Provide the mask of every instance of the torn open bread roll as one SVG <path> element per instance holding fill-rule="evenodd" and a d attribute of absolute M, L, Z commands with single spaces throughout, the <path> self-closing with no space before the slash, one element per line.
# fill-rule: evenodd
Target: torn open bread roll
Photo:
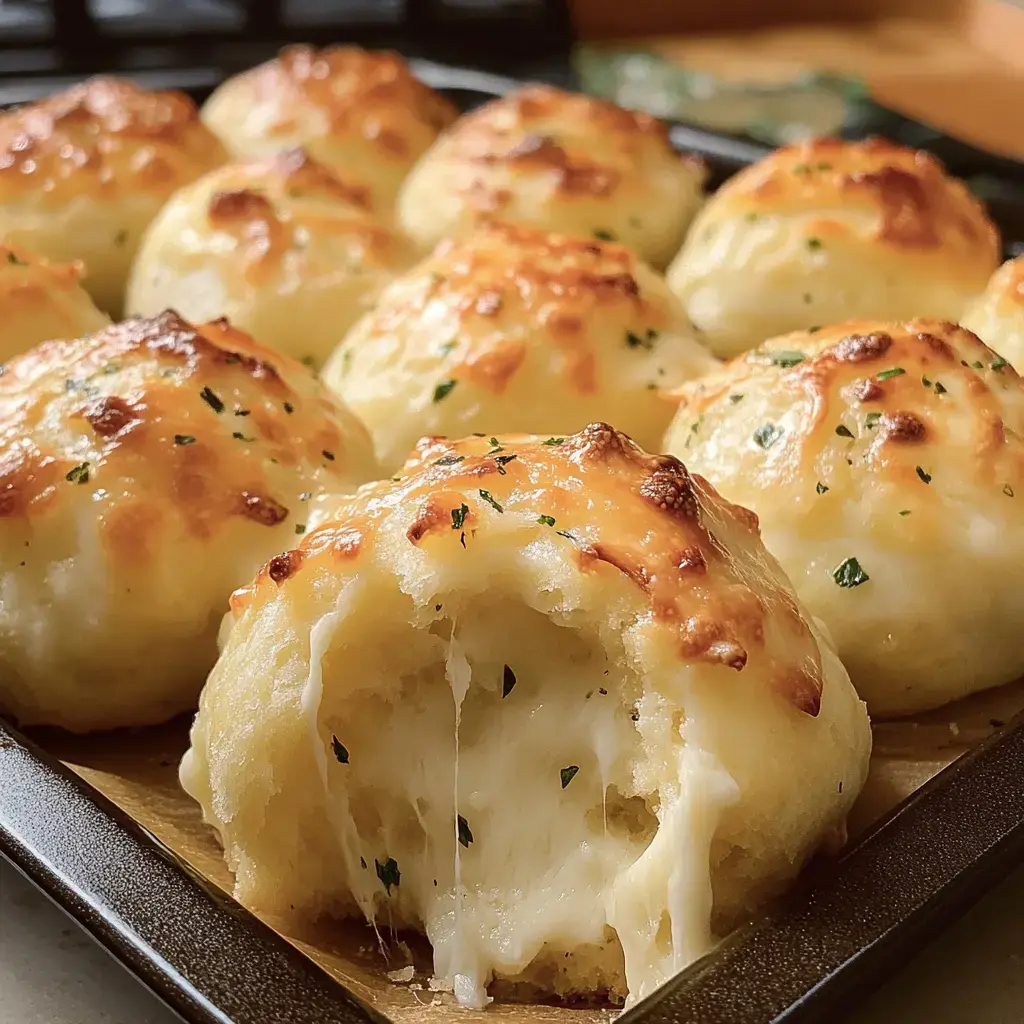
<path fill-rule="evenodd" d="M 548 993 L 642 997 L 711 947 L 717 937 L 794 876 L 814 850 L 841 837 L 847 813 L 865 777 L 871 740 L 866 714 L 837 658 L 760 542 L 755 516 L 725 501 L 672 457 L 648 455 L 607 424 L 594 424 L 565 439 L 506 435 L 453 442 L 426 439 L 398 479 L 366 486 L 296 548 L 273 559 L 233 601 L 235 621 L 203 695 L 180 776 L 223 841 L 241 902 L 268 912 L 348 915 L 424 932 L 434 946 L 434 971 L 465 1005 L 483 1006 L 492 978 Z"/>

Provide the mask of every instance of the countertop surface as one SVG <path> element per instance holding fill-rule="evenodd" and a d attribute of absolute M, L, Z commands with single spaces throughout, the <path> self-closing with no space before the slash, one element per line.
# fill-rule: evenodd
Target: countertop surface
<path fill-rule="evenodd" d="M 0 1024 L 171 1024 L 180 1020 L 4 861 L 0 859 Z M 937 940 L 849 1019 L 849 1024 L 1024 1024 L 1024 866 Z"/>

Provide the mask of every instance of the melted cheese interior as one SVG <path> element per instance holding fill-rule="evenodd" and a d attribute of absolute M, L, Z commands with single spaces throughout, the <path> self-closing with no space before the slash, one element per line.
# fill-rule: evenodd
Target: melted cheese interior
<path fill-rule="evenodd" d="M 624 965 L 631 1001 L 643 997 L 713 946 L 710 848 L 721 811 L 737 799 L 737 785 L 710 753 L 679 744 L 664 753 L 673 778 L 658 804 L 637 795 L 631 764 L 642 747 L 669 740 L 672 716 L 667 704 L 646 698 L 636 710 L 623 705 L 621 680 L 594 687 L 609 675 L 594 661 L 596 648 L 529 608 L 497 601 L 431 625 L 437 661 L 402 681 L 399 699 L 383 700 L 384 681 L 363 677 L 345 682 L 359 689 L 363 700 L 346 703 L 343 718 L 322 707 L 334 629 L 352 600 L 351 586 L 311 630 L 309 672 L 302 694 L 302 709 L 343 862 L 344 882 L 369 922 L 421 926 L 434 946 L 435 974 L 463 1005 L 481 1009 L 491 1001 L 486 989 L 495 977 L 540 983 L 559 967 L 544 947 L 577 951 L 595 963 L 594 987 L 609 989 Z M 506 630 L 514 636 L 554 633 L 544 648 L 563 652 L 559 662 L 521 667 L 507 696 L 505 665 L 492 661 L 496 643 Z M 381 904 L 378 879 L 392 858 L 401 879 Z M 376 745 L 364 748 L 353 741 L 367 715 L 375 721 Z M 337 736 L 350 760 L 341 764 L 332 745 Z M 550 675 L 558 675 L 560 687 L 543 685 Z"/>

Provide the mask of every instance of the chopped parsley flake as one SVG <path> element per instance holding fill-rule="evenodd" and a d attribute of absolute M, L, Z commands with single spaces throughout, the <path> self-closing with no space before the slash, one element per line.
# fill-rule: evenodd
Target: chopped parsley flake
<path fill-rule="evenodd" d="M 453 379 L 449 379 L 438 384 L 435 388 L 433 394 L 433 402 L 439 402 L 445 398 L 453 389 L 456 385 L 457 381 Z"/>
<path fill-rule="evenodd" d="M 350 760 L 349 753 L 346 747 L 341 743 L 336 735 L 332 735 L 332 750 L 337 761 L 342 764 L 348 764 Z"/>
<path fill-rule="evenodd" d="M 464 461 L 464 456 L 458 455 L 448 455 L 436 460 L 434 464 L 440 466 L 452 466 Z"/>
<path fill-rule="evenodd" d="M 26 266 L 28 265 L 27 261 L 21 260 L 13 251 L 8 251 L 7 256 L 8 263 L 12 265 L 22 266 Z"/>
<path fill-rule="evenodd" d="M 114 237 L 114 244 L 116 247 L 120 247 L 124 245 L 128 238 L 128 231 L 124 229 L 117 231 Z"/>
<path fill-rule="evenodd" d="M 649 350 L 653 348 L 654 343 L 658 336 L 658 332 L 652 329 L 647 329 L 644 335 L 642 336 L 632 331 L 626 330 L 626 339 L 627 345 L 631 348 L 643 348 Z"/>
<path fill-rule="evenodd" d="M 813 297 L 811 293 L 803 293 L 803 302 L 806 304 L 811 304 L 813 300 Z"/>
<path fill-rule="evenodd" d="M 295 535 L 301 535 L 305 533 L 307 528 L 306 524 L 296 524 L 295 529 Z"/>
<path fill-rule="evenodd" d="M 560 445 L 565 442 L 565 437 L 550 437 L 541 443 L 546 446 L 553 446 Z"/>
<path fill-rule="evenodd" d="M 488 440 L 492 448 L 487 453 L 487 455 L 493 455 L 504 450 L 500 443 L 496 437 L 492 437 Z"/>
<path fill-rule="evenodd" d="M 87 461 L 76 466 L 66 473 L 65 479 L 69 482 L 80 484 L 85 484 L 89 482 L 90 476 L 90 463 Z"/>
<path fill-rule="evenodd" d="M 818 480 L 816 487 L 816 493 L 820 495 L 825 493 L 829 491 L 829 487 Z"/>
<path fill-rule="evenodd" d="M 556 531 L 557 534 L 564 537 L 569 540 L 575 542 L 576 540 L 575 536 L 568 531 Z"/>
<path fill-rule="evenodd" d="M 741 393 L 733 393 L 728 396 L 729 403 L 735 404 L 741 401 L 745 396 Z"/>
<path fill-rule="evenodd" d="M 805 163 L 800 163 L 793 166 L 793 174 L 799 175 L 808 174 L 810 171 L 810 167 Z"/>
<path fill-rule="evenodd" d="M 906 370 L 901 367 L 895 367 L 879 372 L 876 376 L 876 380 L 882 381 L 900 376 L 905 374 Z"/>
<path fill-rule="evenodd" d="M 786 350 L 773 354 L 770 358 L 771 363 L 783 368 L 790 368 L 803 362 L 806 358 L 805 354 L 801 352 L 793 350 Z"/>
<path fill-rule="evenodd" d="M 867 429 L 874 429 L 882 418 L 882 413 L 878 412 L 869 412 L 866 417 L 865 422 Z"/>
<path fill-rule="evenodd" d="M 556 524 L 556 519 L 549 515 L 542 515 L 538 517 L 537 522 L 542 525 L 552 527 Z"/>
<path fill-rule="evenodd" d="M 867 582 L 870 578 L 855 557 L 849 557 L 833 570 L 832 576 L 837 585 L 844 588 L 852 588 Z"/>
<path fill-rule="evenodd" d="M 517 681 L 516 675 L 509 665 L 505 664 L 503 669 L 502 698 L 504 699 L 511 693 L 515 686 Z"/>
<path fill-rule="evenodd" d="M 1014 489 L 1009 484 L 1005 484 L 1002 489 L 1002 493 L 1008 497 L 1012 498 L 1015 496 Z"/>
<path fill-rule="evenodd" d="M 505 475 L 506 471 L 504 467 L 509 463 L 517 458 L 517 454 L 510 454 L 506 455 L 499 455 L 494 458 L 500 475 Z"/>
<path fill-rule="evenodd" d="M 806 247 L 811 251 L 819 251 L 823 246 L 822 242 L 819 238 L 813 237 L 806 240 Z"/>
<path fill-rule="evenodd" d="M 478 491 L 480 497 L 495 509 L 499 513 L 503 513 L 503 507 L 499 502 L 495 500 L 489 491 L 481 489 Z"/>
<path fill-rule="evenodd" d="M 400 885 L 401 874 L 397 863 L 394 858 L 389 857 L 383 864 L 375 859 L 375 867 L 377 876 L 386 889 L 389 896 L 392 885 L 396 887 Z"/>
<path fill-rule="evenodd" d="M 930 484 L 932 478 L 931 474 L 925 471 L 921 466 L 916 466 L 916 472 L 919 478 L 926 484 Z"/>
<path fill-rule="evenodd" d="M 1006 367 L 1008 364 L 1007 360 L 999 356 L 989 367 L 994 371 L 999 371 Z"/>
<path fill-rule="evenodd" d="M 852 439 L 855 435 L 845 425 L 841 424 L 835 428 L 835 433 L 840 436 Z"/>
<path fill-rule="evenodd" d="M 911 514 L 912 510 L 908 509 L 903 509 L 905 510 L 900 510 L 898 514 L 902 517 L 905 517 Z"/>
<path fill-rule="evenodd" d="M 947 390 L 940 381 L 936 381 L 935 386 L 935 390 L 938 395 L 946 394 Z"/>
<path fill-rule="evenodd" d="M 980 370 L 984 369 L 983 363 L 979 361 L 974 361 L 970 364 L 973 369 Z"/>
<path fill-rule="evenodd" d="M 458 840 L 460 844 L 467 848 L 473 843 L 474 839 L 472 832 L 465 817 L 464 818 L 461 814 L 457 816 L 457 830 Z"/>
<path fill-rule="evenodd" d="M 616 238 L 615 234 L 608 230 L 604 229 L 595 229 L 593 232 L 594 237 L 600 240 L 615 242 Z"/>
<path fill-rule="evenodd" d="M 926 375 L 922 375 L 922 383 L 926 388 L 930 388 L 932 386 L 932 382 Z"/>
<path fill-rule="evenodd" d="M 175 434 L 173 439 L 175 445 L 182 446 L 186 446 L 194 444 L 196 442 L 196 438 L 191 435 Z"/>
<path fill-rule="evenodd" d="M 767 423 L 754 430 L 753 439 L 758 446 L 764 450 L 768 450 L 783 434 L 783 429 L 771 423 Z"/>
<path fill-rule="evenodd" d="M 232 436 L 235 439 L 247 442 L 252 442 L 256 440 L 255 438 L 247 437 L 241 432 L 233 432 Z"/>
<path fill-rule="evenodd" d="M 315 368 L 316 362 L 315 358 L 311 355 L 307 355 L 300 358 L 300 363 L 304 366 L 310 369 Z"/>
<path fill-rule="evenodd" d="M 244 408 L 237 408 L 233 411 L 235 416 L 244 417 L 251 415 L 251 410 Z"/>
<path fill-rule="evenodd" d="M 322 454 L 325 459 L 329 461 L 335 461 L 336 455 L 328 449 L 322 450 Z"/>
<path fill-rule="evenodd" d="M 219 414 L 223 412 L 225 407 L 223 402 L 217 394 L 208 386 L 205 386 L 200 393 L 200 397 L 212 408 L 214 412 Z"/>
<path fill-rule="evenodd" d="M 285 412 L 290 415 L 294 412 L 294 408 L 292 404 L 288 402 L 284 402 L 283 407 Z"/>
<path fill-rule="evenodd" d="M 364 857 L 360 857 L 360 861 L 361 867 L 363 870 L 367 869 L 367 864 Z"/>
<path fill-rule="evenodd" d="M 570 783 L 579 771 L 579 766 L 575 765 L 571 765 L 561 769 L 560 772 L 561 788 L 564 790 Z"/>
<path fill-rule="evenodd" d="M 463 502 L 458 509 L 451 509 L 452 530 L 463 530 L 466 518 L 469 512 L 469 507 Z"/>

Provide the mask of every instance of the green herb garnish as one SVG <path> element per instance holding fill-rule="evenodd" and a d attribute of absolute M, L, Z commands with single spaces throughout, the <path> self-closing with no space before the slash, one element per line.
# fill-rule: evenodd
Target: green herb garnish
<path fill-rule="evenodd" d="M 375 859 L 375 867 L 377 876 L 386 889 L 389 896 L 392 885 L 396 887 L 400 885 L 401 874 L 397 863 L 394 858 L 389 857 L 383 864 Z"/>
<path fill-rule="evenodd" d="M 593 232 L 593 236 L 598 239 L 604 241 L 608 241 L 615 242 L 616 238 L 615 234 L 608 230 L 604 229 L 595 229 Z"/>
<path fill-rule="evenodd" d="M 876 376 L 876 381 L 882 381 L 900 376 L 906 373 L 905 369 L 901 367 L 895 367 L 879 372 Z"/>
<path fill-rule="evenodd" d="M 560 772 L 561 788 L 564 790 L 570 783 L 579 771 L 579 766 L 575 765 L 571 765 L 561 769 Z"/>
<path fill-rule="evenodd" d="M 495 500 L 489 491 L 481 489 L 478 491 L 480 497 L 495 509 L 499 513 L 503 513 L 503 508 L 500 503 Z"/>
<path fill-rule="evenodd" d="M 69 482 L 80 484 L 88 483 L 90 476 L 90 463 L 87 461 L 76 466 L 67 472 L 65 478 Z"/>
<path fill-rule="evenodd" d="M 819 251 L 823 246 L 822 242 L 819 238 L 813 237 L 806 240 L 806 247 L 811 251 Z"/>
<path fill-rule="evenodd" d="M 731 404 L 735 404 L 741 401 L 745 396 L 741 393 L 733 393 L 728 396 L 728 399 Z"/>
<path fill-rule="evenodd" d="M 773 354 L 770 358 L 771 363 L 783 368 L 790 368 L 801 363 L 806 359 L 806 355 L 801 352 L 793 350 L 786 350 Z"/>
<path fill-rule="evenodd" d="M 1008 484 L 1004 484 L 1002 491 L 1003 494 L 1011 498 L 1015 497 L 1014 489 Z"/>
<path fill-rule="evenodd" d="M 440 466 L 449 466 L 457 464 L 464 460 L 464 456 L 458 455 L 448 455 L 436 460 L 434 464 Z"/>
<path fill-rule="evenodd" d="M 783 430 L 779 427 L 771 423 L 767 423 L 754 430 L 753 439 L 758 446 L 764 450 L 768 450 L 783 434 Z"/>
<path fill-rule="evenodd" d="M 832 576 L 837 585 L 844 588 L 852 588 L 867 582 L 870 578 L 855 557 L 849 557 L 833 570 Z"/>
<path fill-rule="evenodd" d="M 1009 365 L 1006 359 L 999 357 L 989 366 L 994 371 L 998 371 Z"/>
<path fill-rule="evenodd" d="M 926 484 L 930 484 L 933 477 L 920 466 L 916 466 L 916 472 L 919 478 Z"/>
<path fill-rule="evenodd" d="M 438 384 L 435 388 L 433 394 L 433 402 L 437 403 L 444 399 L 452 390 L 458 382 L 452 378 Z"/>
<path fill-rule="evenodd" d="M 241 432 L 233 432 L 232 436 L 235 439 L 247 442 L 253 442 L 256 440 L 255 438 L 247 437 Z"/>
<path fill-rule="evenodd" d="M 506 471 L 504 467 L 509 463 L 517 458 L 517 454 L 510 454 L 506 455 L 499 455 L 494 458 L 500 475 L 505 475 Z"/>
<path fill-rule="evenodd" d="M 458 840 L 460 844 L 467 848 L 474 841 L 474 837 L 466 819 L 461 814 L 457 816 L 457 830 Z"/>
<path fill-rule="evenodd" d="M 459 508 L 451 510 L 452 530 L 463 530 L 466 518 L 469 512 L 469 507 L 463 502 Z"/>
<path fill-rule="evenodd" d="M 306 532 L 307 528 L 306 524 L 296 524 L 295 529 L 295 535 L 302 535 Z"/>
<path fill-rule="evenodd" d="M 215 413 L 221 414 L 225 407 L 223 402 L 217 394 L 208 386 L 205 386 L 200 393 L 200 397 L 212 408 Z"/>
<path fill-rule="evenodd" d="M 556 520 L 554 517 L 547 515 L 540 515 L 537 520 L 539 524 L 551 527 L 555 526 Z"/>
<path fill-rule="evenodd" d="M 868 429 L 874 429 L 882 418 L 882 413 L 878 412 L 869 412 L 865 419 L 865 424 Z"/>
<path fill-rule="evenodd" d="M 855 436 L 845 425 L 841 424 L 835 428 L 835 433 L 840 436 L 852 439 Z"/>
<path fill-rule="evenodd" d="M 335 461 L 336 455 L 328 449 L 322 450 L 322 454 L 325 459 L 329 461 Z"/>
<path fill-rule="evenodd" d="M 508 664 L 505 664 L 503 669 L 502 698 L 504 699 L 511 693 L 515 686 L 517 681 L 515 673 Z"/>
<path fill-rule="evenodd" d="M 191 435 L 175 434 L 173 439 L 175 445 L 182 446 L 186 446 L 194 444 L 196 442 L 196 438 Z"/>
<path fill-rule="evenodd" d="M 820 495 L 828 492 L 829 488 L 828 486 L 823 484 L 822 482 L 818 481 L 816 485 L 816 494 Z"/>
<path fill-rule="evenodd" d="M 905 510 L 900 510 L 898 514 L 902 517 L 906 517 L 906 516 L 910 515 L 912 510 L 908 509 L 903 509 Z"/>
<path fill-rule="evenodd" d="M 332 750 L 337 761 L 342 764 L 348 764 L 350 760 L 347 748 L 341 743 L 336 735 L 332 735 Z"/>
<path fill-rule="evenodd" d="M 546 446 L 555 446 L 564 443 L 565 439 L 564 437 L 550 437 L 541 443 Z"/>
<path fill-rule="evenodd" d="M 936 381 L 935 386 L 935 390 L 938 395 L 946 394 L 947 390 L 940 381 Z"/>
<path fill-rule="evenodd" d="M 285 412 L 290 415 L 294 412 L 294 408 L 292 404 L 288 402 L 284 402 L 283 407 Z"/>

